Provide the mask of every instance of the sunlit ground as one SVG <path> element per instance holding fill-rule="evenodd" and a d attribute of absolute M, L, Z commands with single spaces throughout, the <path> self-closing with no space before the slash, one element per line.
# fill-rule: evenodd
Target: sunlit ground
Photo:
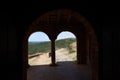
<path fill-rule="evenodd" d="M 56 62 L 69 61 L 76 61 L 76 52 L 70 53 L 69 52 L 67 49 L 63 48 L 56 50 Z M 40 55 L 40 53 L 36 56 L 28 59 L 30 60 L 28 60 L 29 62 L 28 61 L 29 65 L 33 66 L 34 65 L 49 65 L 51 62 L 51 57 L 49 57 L 49 53 L 41 53 Z"/>

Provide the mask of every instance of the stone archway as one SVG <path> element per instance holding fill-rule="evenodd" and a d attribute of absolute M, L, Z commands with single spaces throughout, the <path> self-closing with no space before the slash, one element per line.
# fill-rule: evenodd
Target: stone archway
<path fill-rule="evenodd" d="M 24 65 L 23 64 L 24 69 L 23 67 L 24 71 L 26 68 L 27 63 L 28 65 L 26 57 L 27 55 L 27 45 L 26 47 L 27 43 L 26 40 L 31 32 L 38 30 L 40 30 L 46 32 L 50 38 L 53 43 L 52 49 L 53 51 L 53 57 L 52 62 L 55 63 L 55 57 L 54 42 L 56 38 L 59 33 L 59 32 L 67 30 L 68 31 L 70 31 L 76 34 L 77 42 L 78 40 L 77 46 L 78 44 L 77 52 L 78 64 L 86 64 L 87 58 L 87 54 L 89 54 L 89 59 L 91 64 L 93 75 L 93 80 L 98 80 L 98 44 L 96 35 L 91 25 L 83 16 L 76 12 L 68 9 L 60 9 L 58 10 L 54 10 L 46 13 L 42 15 L 30 25 L 28 31 L 26 33 L 23 44 L 23 52 L 24 50 L 23 55 L 24 53 L 23 57 L 23 61 Z"/>

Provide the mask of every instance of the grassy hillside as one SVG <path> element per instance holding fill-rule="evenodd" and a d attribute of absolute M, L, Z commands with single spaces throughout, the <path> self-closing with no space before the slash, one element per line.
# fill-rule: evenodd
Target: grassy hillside
<path fill-rule="evenodd" d="M 32 54 L 40 52 L 50 52 L 51 50 L 51 42 L 29 42 L 28 49 L 28 53 L 31 54 Z M 74 38 L 67 38 L 65 39 L 57 40 L 55 44 L 56 44 L 55 48 L 56 46 L 56 50 L 62 48 L 66 48 L 70 50 L 71 50 L 71 48 L 70 44 L 76 41 L 76 39 Z"/>

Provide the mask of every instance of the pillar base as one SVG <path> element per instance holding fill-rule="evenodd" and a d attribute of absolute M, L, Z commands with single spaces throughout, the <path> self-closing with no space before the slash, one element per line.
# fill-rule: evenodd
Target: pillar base
<path fill-rule="evenodd" d="M 31 66 L 28 64 L 27 67 L 27 69 Z"/>
<path fill-rule="evenodd" d="M 51 64 L 48 66 L 54 66 L 52 67 L 57 66 L 59 65 L 56 64 Z"/>

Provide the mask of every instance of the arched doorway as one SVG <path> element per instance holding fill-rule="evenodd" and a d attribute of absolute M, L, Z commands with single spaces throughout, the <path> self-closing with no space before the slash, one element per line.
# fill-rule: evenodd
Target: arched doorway
<path fill-rule="evenodd" d="M 55 47 L 56 45 L 55 49 L 56 47 L 56 61 L 59 62 L 66 62 L 70 61 L 71 63 L 71 61 L 76 62 L 77 58 L 77 54 L 76 56 L 77 52 L 77 44 L 76 37 L 72 32 L 68 31 L 62 31 L 57 37 L 56 43 Z"/>
<path fill-rule="evenodd" d="M 91 64 L 92 72 L 92 80 L 98 80 L 98 43 L 96 33 L 95 33 L 93 28 L 91 24 L 90 24 L 88 20 L 79 13 L 68 9 L 61 9 L 57 10 L 54 10 L 46 13 L 42 15 L 36 20 L 32 23 L 26 33 L 23 44 L 23 64 L 24 62 L 23 69 L 24 69 L 23 71 L 27 69 L 26 66 L 28 65 L 27 60 L 28 60 L 27 57 L 28 56 L 27 53 L 28 48 L 27 47 L 27 41 L 26 41 L 31 32 L 33 32 L 37 30 L 40 30 L 46 32 L 49 36 L 52 43 L 52 58 L 52 62 L 55 63 L 55 50 L 54 43 L 56 39 L 58 34 L 62 31 L 70 31 L 74 33 L 75 33 L 77 40 L 77 63 L 80 64 L 86 64 L 87 62 L 87 56 L 88 56 L 90 64 Z M 26 72 L 22 75 L 25 77 L 26 77 Z"/>
<path fill-rule="evenodd" d="M 38 31 L 40 32 L 35 32 L 30 35 L 28 41 L 28 63 L 30 66 L 41 65 L 47 65 L 51 63 L 51 60 L 49 56 L 49 52 L 51 51 L 51 42 L 48 36 L 46 36 L 48 35 L 43 32 Z"/>

